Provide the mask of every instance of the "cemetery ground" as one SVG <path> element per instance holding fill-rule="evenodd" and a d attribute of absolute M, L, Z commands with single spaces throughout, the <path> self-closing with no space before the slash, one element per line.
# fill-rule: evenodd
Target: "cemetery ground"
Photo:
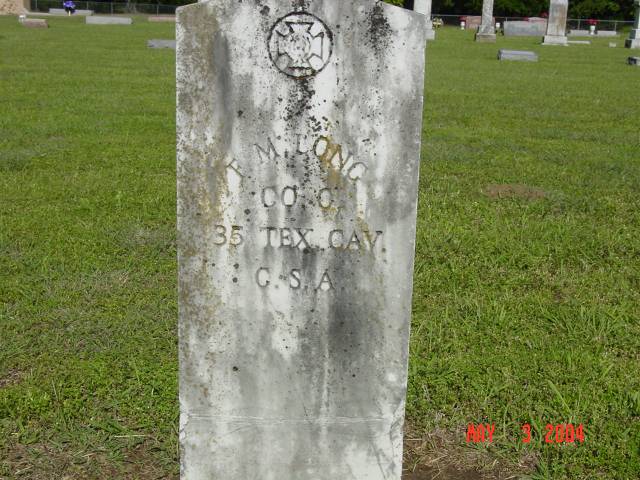
<path fill-rule="evenodd" d="M 640 138 L 637 121 L 639 70 L 625 65 L 628 49 L 607 47 L 611 39 L 594 39 L 592 46 L 542 47 L 536 38 L 499 39 L 497 44 L 474 44 L 473 33 L 444 28 L 429 45 L 415 271 L 406 449 L 407 478 L 520 478 L 631 479 L 640 477 Z M 86 26 L 82 19 L 49 18 L 50 30 L 26 30 L 13 18 L 0 19 L 0 479 L 177 478 L 177 319 L 175 221 L 175 83 L 173 50 L 147 50 L 148 38 L 173 38 L 173 24 L 151 24 L 137 17 L 133 26 Z M 584 443 L 546 444 L 546 424 L 584 424 Z M 491 445 L 466 444 L 467 424 L 496 424 Z M 497 48 L 536 50 L 540 63 L 497 62 Z M 531 443 L 523 443 L 523 423 L 532 425 Z"/>

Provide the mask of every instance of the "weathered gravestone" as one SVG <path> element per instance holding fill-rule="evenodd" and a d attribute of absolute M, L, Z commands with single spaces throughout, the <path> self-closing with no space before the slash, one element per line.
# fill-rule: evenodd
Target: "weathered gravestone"
<path fill-rule="evenodd" d="M 587 37 L 591 36 L 589 30 L 581 30 L 575 29 L 577 30 L 570 30 L 567 35 L 570 37 Z"/>
<path fill-rule="evenodd" d="M 625 42 L 625 46 L 628 48 L 640 48 L 640 0 L 635 0 L 634 2 L 636 11 L 635 14 L 635 21 L 633 29 L 631 30 L 629 38 Z"/>
<path fill-rule="evenodd" d="M 379 1 L 361 0 L 262 0 L 258 1 L 212 0 L 177 9 L 177 110 L 180 350 L 181 463 L 182 479 L 259 480 L 400 480 L 402 457 L 402 434 L 406 388 L 418 176 L 421 138 L 426 17 Z"/>
<path fill-rule="evenodd" d="M 132 18 L 128 17 L 108 16 L 89 16 L 85 17 L 85 24 L 100 25 L 131 25 L 133 22 Z"/>
<path fill-rule="evenodd" d="M 147 41 L 147 47 L 154 49 L 171 49 L 176 50 L 176 40 L 158 39 L 152 39 Z"/>
<path fill-rule="evenodd" d="M 496 40 L 495 20 L 493 16 L 493 8 L 494 0 L 483 0 L 482 13 L 482 20 L 475 37 L 476 42 L 491 43 L 495 42 Z"/>
<path fill-rule="evenodd" d="M 547 27 L 546 23 L 540 22 L 518 21 L 504 21 L 504 36 L 508 37 L 515 36 L 534 36 L 539 37 L 545 34 Z"/>
<path fill-rule="evenodd" d="M 477 30 L 480 26 L 482 22 L 482 17 L 480 16 L 466 16 L 465 19 L 465 29 L 469 30 Z"/>
<path fill-rule="evenodd" d="M 550 0 L 549 13 L 549 17 L 547 27 L 547 32 L 543 40 L 543 45 L 560 45 L 567 46 L 566 28 L 568 8 L 568 0 Z"/>
<path fill-rule="evenodd" d="M 148 21 L 154 23 L 175 23 L 176 21 L 176 17 L 172 15 L 166 15 L 164 16 L 152 16 L 148 17 Z"/>
<path fill-rule="evenodd" d="M 616 31 L 600 30 L 599 29 L 596 33 L 597 36 L 600 37 L 616 37 L 620 34 Z"/>
<path fill-rule="evenodd" d="M 432 7 L 432 0 L 414 0 L 413 10 L 426 16 L 427 24 L 427 32 L 426 36 L 427 40 L 435 40 L 435 31 L 433 27 L 433 22 L 431 17 Z"/>
<path fill-rule="evenodd" d="M 34 19 L 29 18 L 25 19 L 21 22 L 24 27 L 31 28 L 49 28 L 48 23 L 46 20 L 42 19 Z"/>
<path fill-rule="evenodd" d="M 640 57 L 628 57 L 628 64 L 634 66 L 640 66 Z"/>
<path fill-rule="evenodd" d="M 504 49 L 500 49 L 498 53 L 498 60 L 505 61 L 519 61 L 538 62 L 538 55 L 534 52 L 530 51 L 510 50 Z"/>

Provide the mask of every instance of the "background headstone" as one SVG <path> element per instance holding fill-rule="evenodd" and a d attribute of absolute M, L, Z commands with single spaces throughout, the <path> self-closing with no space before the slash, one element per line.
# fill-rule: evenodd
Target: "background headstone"
<path fill-rule="evenodd" d="M 591 35 L 590 34 L 589 30 L 580 30 L 574 29 L 576 30 L 570 30 L 567 35 L 570 37 L 588 37 Z"/>
<path fill-rule="evenodd" d="M 112 16 L 97 16 L 88 16 L 84 19 L 86 24 L 99 25 L 131 25 L 133 22 L 132 18 L 128 17 Z"/>
<path fill-rule="evenodd" d="M 148 48 L 161 49 L 171 49 L 176 50 L 176 40 L 158 39 L 152 39 L 147 41 Z"/>
<path fill-rule="evenodd" d="M 401 480 L 402 434 L 406 390 L 417 192 L 422 124 L 426 21 L 423 15 L 384 3 L 367 0 L 270 0 L 254 1 L 217 0 L 180 7 L 177 17 L 177 110 L 180 351 L 180 433 L 182 478 L 233 480 Z"/>
<path fill-rule="evenodd" d="M 482 22 L 482 17 L 480 16 L 466 16 L 465 19 L 465 29 L 476 30 L 479 28 Z"/>
<path fill-rule="evenodd" d="M 148 21 L 154 23 L 165 23 L 163 22 L 175 23 L 177 17 L 173 16 L 165 15 L 167 16 L 152 16 L 148 17 Z"/>
<path fill-rule="evenodd" d="M 427 32 L 426 36 L 427 40 L 435 40 L 435 33 L 431 16 L 432 8 L 432 0 L 414 0 L 413 10 L 426 16 L 427 18 Z"/>
<path fill-rule="evenodd" d="M 506 37 L 517 36 L 533 36 L 538 37 L 542 36 L 546 33 L 547 27 L 546 23 L 539 22 L 517 21 L 504 21 L 504 34 Z"/>
<path fill-rule="evenodd" d="M 596 34 L 599 37 L 616 37 L 619 35 L 617 31 L 599 30 L 598 30 Z"/>
<path fill-rule="evenodd" d="M 46 20 L 42 19 L 37 19 L 27 18 L 21 22 L 23 26 L 27 27 L 28 28 L 48 28 L 48 24 Z"/>
<path fill-rule="evenodd" d="M 491 43 L 496 41 L 495 23 L 493 15 L 493 8 L 494 0 L 483 0 L 482 13 L 482 22 L 477 31 L 475 38 L 477 42 Z"/>
<path fill-rule="evenodd" d="M 631 65 L 636 66 L 640 66 L 640 57 L 629 57 L 628 60 L 628 64 Z"/>
<path fill-rule="evenodd" d="M 521 61 L 538 62 L 538 56 L 535 52 L 529 51 L 510 50 L 504 49 L 500 49 L 498 53 L 498 60 L 505 61 Z"/>
<path fill-rule="evenodd" d="M 568 6 L 568 0 L 550 0 L 548 25 L 546 34 L 543 40 L 543 45 L 568 45 L 566 33 L 566 29 Z"/>
<path fill-rule="evenodd" d="M 631 30 L 629 38 L 626 40 L 625 45 L 628 48 L 640 48 L 640 0 L 635 0 L 636 13 L 635 14 L 635 21 L 633 29 Z"/>

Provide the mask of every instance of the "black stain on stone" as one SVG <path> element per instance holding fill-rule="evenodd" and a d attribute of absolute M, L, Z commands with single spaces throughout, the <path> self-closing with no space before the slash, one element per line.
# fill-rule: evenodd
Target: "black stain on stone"
<path fill-rule="evenodd" d="M 389 23 L 384 13 L 384 9 L 380 3 L 376 3 L 369 15 L 369 28 L 368 32 L 369 36 L 369 42 L 379 58 L 386 50 L 389 46 L 391 36 L 393 32 Z"/>

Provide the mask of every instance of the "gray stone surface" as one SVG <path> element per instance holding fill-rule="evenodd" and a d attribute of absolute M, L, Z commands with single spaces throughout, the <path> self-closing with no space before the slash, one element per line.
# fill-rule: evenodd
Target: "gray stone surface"
<path fill-rule="evenodd" d="M 480 16 L 466 16 L 465 19 L 465 29 L 470 30 L 477 30 L 480 26 L 482 22 L 482 17 Z"/>
<path fill-rule="evenodd" d="M 620 34 L 616 31 L 599 30 L 596 32 L 596 36 L 601 37 L 616 37 Z"/>
<path fill-rule="evenodd" d="M 62 8 L 50 8 L 49 10 L 49 14 L 59 16 L 66 16 L 68 15 L 66 11 Z M 93 15 L 94 12 L 91 10 L 76 10 L 74 14 L 71 16 L 88 16 Z"/>
<path fill-rule="evenodd" d="M 570 30 L 567 35 L 570 37 L 587 37 L 591 36 L 589 30 Z"/>
<path fill-rule="evenodd" d="M 540 22 L 518 21 L 504 21 L 504 34 L 506 37 L 517 36 L 532 36 L 539 37 L 545 35 L 547 28 L 546 23 Z"/>
<path fill-rule="evenodd" d="M 180 437 L 182 478 L 190 480 L 401 480 L 403 422 L 406 388 L 418 177 L 422 126 L 426 17 L 382 2 L 321 0 L 303 3 L 287 0 L 215 0 L 178 8 L 177 35 L 177 102 L 180 395 Z"/>
<path fill-rule="evenodd" d="M 152 39 L 147 41 L 147 45 L 149 48 L 160 49 L 171 49 L 176 50 L 176 40 L 158 39 Z"/>
<path fill-rule="evenodd" d="M 636 66 L 640 66 L 640 57 L 628 57 L 628 64 L 631 65 Z"/>
<path fill-rule="evenodd" d="M 543 45 L 568 45 L 567 41 L 566 30 L 568 7 L 568 0 L 550 0 L 548 25 L 547 28 L 547 32 L 543 40 Z"/>
<path fill-rule="evenodd" d="M 567 43 L 571 45 L 591 45 L 591 41 L 583 40 L 569 40 Z"/>
<path fill-rule="evenodd" d="M 538 56 L 535 52 L 529 51 L 510 50 L 504 49 L 500 49 L 498 53 L 498 60 L 505 61 L 521 61 L 538 62 Z"/>
<path fill-rule="evenodd" d="M 152 16 L 148 17 L 148 21 L 154 23 L 175 23 L 176 21 L 176 17 L 167 15 L 165 16 Z"/>
<path fill-rule="evenodd" d="M 85 20 L 86 24 L 99 25 L 131 25 L 133 22 L 132 18 L 128 17 L 110 16 L 97 16 L 88 16 Z"/>
<path fill-rule="evenodd" d="M 435 33 L 431 16 L 432 8 L 432 0 L 414 0 L 414 5 L 413 10 L 424 15 L 427 17 L 427 32 L 426 36 L 427 40 L 435 40 Z"/>
<path fill-rule="evenodd" d="M 38 19 L 29 18 L 25 19 L 21 22 L 24 27 L 31 28 L 48 28 L 48 24 L 47 21 L 43 19 Z"/>
<path fill-rule="evenodd" d="M 635 0 L 634 4 L 636 9 L 634 28 L 631 30 L 629 38 L 625 42 L 625 48 L 640 48 L 640 0 Z"/>
<path fill-rule="evenodd" d="M 496 41 L 495 21 L 493 15 L 493 10 L 494 0 L 483 0 L 482 13 L 482 20 L 475 37 L 476 42 L 492 43 Z"/>

